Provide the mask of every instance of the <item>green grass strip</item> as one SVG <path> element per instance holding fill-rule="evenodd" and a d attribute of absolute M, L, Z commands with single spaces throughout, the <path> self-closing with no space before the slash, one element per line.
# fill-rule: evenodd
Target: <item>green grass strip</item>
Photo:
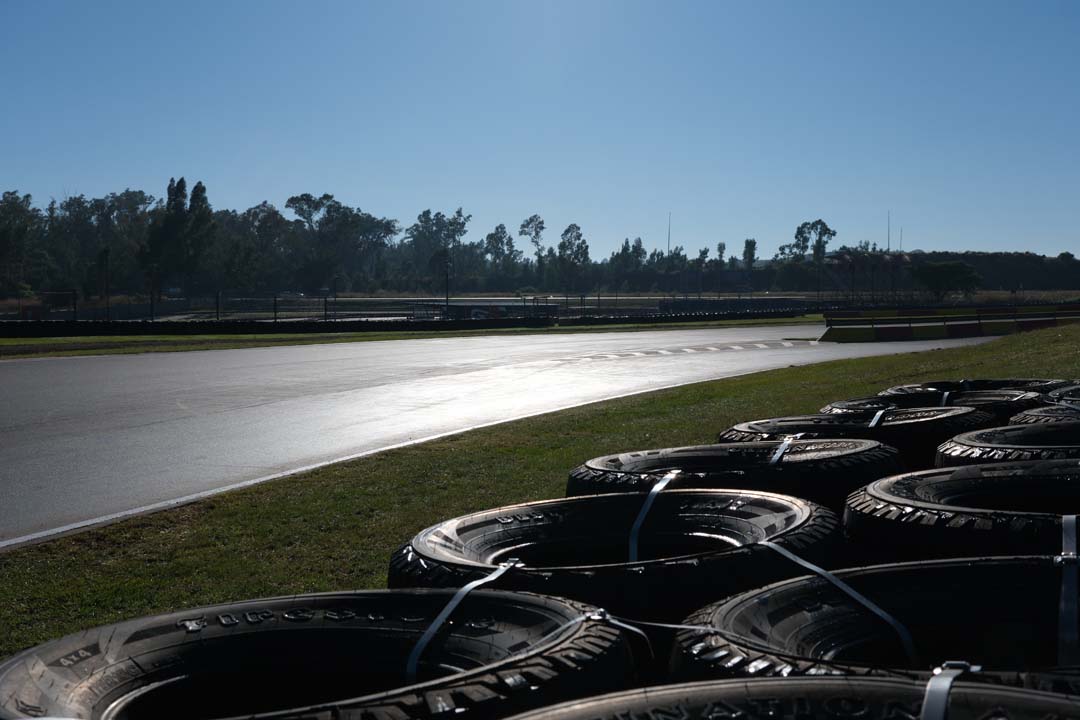
<path fill-rule="evenodd" d="M 155 514 L 0 554 L 0 656 L 66 633 L 135 616 L 224 601 L 294 593 L 383 587 L 389 554 L 419 530 L 442 519 L 486 508 L 563 495 L 568 470 L 590 457 L 622 451 L 710 442 L 717 431 L 742 420 L 815 411 L 829 401 L 869 394 L 894 384 L 935 378 L 1020 377 L 1075 377 L 1080 375 L 1080 325 L 1014 335 L 977 346 L 835 362 L 771 371 L 614 400 L 504 424 L 319 469 Z"/>

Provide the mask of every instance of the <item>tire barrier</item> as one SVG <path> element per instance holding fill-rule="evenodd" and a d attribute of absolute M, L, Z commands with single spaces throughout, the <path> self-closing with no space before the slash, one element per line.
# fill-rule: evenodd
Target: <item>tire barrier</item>
<path fill-rule="evenodd" d="M 722 443 L 779 440 L 793 436 L 803 438 L 857 438 L 874 440 L 899 449 L 901 464 L 908 469 L 919 469 L 933 466 L 935 449 L 943 442 L 961 432 L 988 427 L 993 424 L 992 416 L 967 407 L 921 408 L 886 410 L 868 413 L 824 414 L 782 417 L 740 423 L 719 434 L 718 441 Z"/>
<path fill-rule="evenodd" d="M 1075 422 L 1080 421 L 1080 402 L 1075 405 L 1063 404 L 1032 408 L 1016 414 L 1009 419 L 1008 424 L 1013 425 L 1035 424 L 1065 422 Z"/>
<path fill-rule="evenodd" d="M 392 555 L 388 580 L 390 587 L 458 587 L 491 573 L 499 564 L 513 558 L 524 565 L 505 574 L 496 583 L 501 588 L 563 596 L 601 607 L 616 615 L 636 619 L 676 621 L 709 599 L 802 573 L 800 568 L 759 543 L 767 539 L 800 555 L 823 563 L 832 550 L 838 526 L 838 516 L 820 506 L 798 499 L 768 493 L 725 490 L 672 490 L 658 493 L 640 529 L 638 561 L 630 561 L 630 539 L 647 497 L 644 493 L 609 494 L 530 503 L 494 509 L 448 520 L 422 531 Z"/>
<path fill-rule="evenodd" d="M 236 602 L 135 619 L 85 631 L 33 647 L 0 663 L 0 719 L 177 720 L 413 720 L 529 718 L 677 718 L 774 719 L 981 720 L 991 717 L 1080 719 L 1080 564 L 1076 561 L 1080 491 L 1080 385 L 1075 380 L 979 379 L 893 386 L 875 396 L 829 403 L 817 414 L 742 422 L 718 434 L 719 444 L 645 450 L 595 457 L 569 472 L 565 499 L 522 503 L 453 518 L 424 529 L 392 554 L 385 591 L 327 593 Z M 699 683 L 628 691 L 642 681 Z"/>
<path fill-rule="evenodd" d="M 1073 460 L 976 465 L 916 472 L 880 479 L 849 496 L 844 513 L 844 533 L 854 546 L 868 549 L 868 553 L 889 560 L 957 557 L 990 555 L 1055 554 L 1061 550 L 1063 516 L 1080 513 L 1080 462 Z"/>
<path fill-rule="evenodd" d="M 238 716 L 302 720 L 333 718 L 428 718 L 467 711 L 469 717 L 498 718 L 553 702 L 628 687 L 633 677 L 629 646 L 620 628 L 593 616 L 595 608 L 556 598 L 494 591 L 478 591 L 470 595 L 422 658 L 417 682 L 406 681 L 406 659 L 414 643 L 453 594 L 446 590 L 333 593 L 246 601 L 141 618 L 78 633 L 27 650 L 0 665 L 0 717 L 121 718 L 128 720 L 205 720 Z"/>
<path fill-rule="evenodd" d="M 1077 383 L 1077 381 L 1054 379 L 1011 378 L 1004 379 L 931 380 L 919 383 L 898 385 L 883 390 L 878 394 L 885 396 L 928 391 L 953 392 L 1015 390 L 1045 393 Z"/>
<path fill-rule="evenodd" d="M 799 677 L 795 678 L 762 678 L 691 683 L 633 690 L 570 702 L 517 716 L 514 720 L 626 720 L 630 719 L 773 720 L 912 720 L 919 718 L 927 691 L 927 683 L 909 679 L 833 677 Z M 949 720 L 987 720 L 991 718 L 1008 718 L 1012 720 L 1038 720 L 1075 718 L 1080 698 L 1020 688 L 997 686 L 978 681 L 978 674 L 964 676 L 949 688 L 945 706 Z"/>
<path fill-rule="evenodd" d="M 839 511 L 848 493 L 873 480 L 899 471 L 898 454 L 895 449 L 872 440 L 852 439 L 807 440 L 734 443 L 638 451 L 594 458 L 574 469 L 568 477 L 566 496 L 624 492 L 647 492 L 667 473 L 678 469 L 679 475 L 669 487 L 682 489 L 717 488 L 758 490 L 796 496 Z"/>
<path fill-rule="evenodd" d="M 942 444 L 937 453 L 936 465 L 940 467 L 997 462 L 1080 458 L 1080 422 L 1072 421 L 1040 424 L 1018 425 L 980 430 L 961 434 Z"/>
<path fill-rule="evenodd" d="M 1074 384 L 1058 388 L 1049 392 L 1048 395 L 1052 402 L 1076 403 L 1080 405 L 1080 384 Z"/>
<path fill-rule="evenodd" d="M 1070 670 L 1076 658 L 1074 628 L 1064 629 L 1059 607 L 1064 576 L 1076 568 L 1048 556 L 943 560 L 871 566 L 837 571 L 836 576 L 870 598 L 909 631 L 921 660 L 917 666 L 903 650 L 894 629 L 828 582 L 816 577 L 798 578 L 744 593 L 705 607 L 689 616 L 678 636 L 671 669 L 674 681 L 750 677 L 795 677 L 820 674 L 927 678 L 937 658 L 978 659 L 983 676 L 998 684 L 1023 685 L 1080 695 L 1080 677 Z"/>
<path fill-rule="evenodd" d="M 876 396 L 833 402 L 820 409 L 819 413 L 836 414 L 874 412 L 884 409 L 927 407 L 943 407 L 966 406 L 990 414 L 998 424 L 1007 424 L 1012 416 L 1020 412 L 1043 406 L 1045 402 L 1043 394 L 1031 391 L 1004 390 L 988 391 L 961 391 L 955 392 L 930 390 L 921 392 L 883 396 Z"/>

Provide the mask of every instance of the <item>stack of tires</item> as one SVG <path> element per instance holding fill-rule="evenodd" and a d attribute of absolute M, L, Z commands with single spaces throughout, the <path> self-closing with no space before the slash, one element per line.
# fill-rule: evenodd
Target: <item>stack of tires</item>
<path fill-rule="evenodd" d="M 748 420 L 720 432 L 714 445 L 631 451 L 594 458 L 569 471 L 565 498 L 496 508 L 442 521 L 405 540 L 389 559 L 388 589 L 257 600 L 144 618 L 73 635 L 26 651 L 0 664 L 0 719 L 41 717 L 103 720 L 261 718 L 284 720 L 404 720 L 422 717 L 504 718 L 685 717 L 720 718 L 946 718 L 1080 718 L 1080 604 L 1076 514 L 1080 514 L 1080 383 L 1061 379 L 935 381 L 887 388 L 874 397 L 837 400 L 811 415 Z"/>

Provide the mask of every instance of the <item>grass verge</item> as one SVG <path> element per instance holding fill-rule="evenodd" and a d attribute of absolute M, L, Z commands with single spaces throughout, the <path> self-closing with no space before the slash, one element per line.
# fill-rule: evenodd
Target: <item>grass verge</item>
<path fill-rule="evenodd" d="M 1074 377 L 1080 374 L 1080 327 L 1064 327 L 1011 336 L 977 346 L 835 362 L 777 370 L 609 401 L 505 424 L 331 466 L 163 512 L 0 554 L 0 657 L 27 646 L 83 628 L 145 614 L 222 601 L 263 596 L 384 586 L 389 553 L 419 530 L 439 520 L 485 508 L 562 495 L 568 470 L 589 457 L 626 450 L 709 442 L 720 428 L 753 418 L 813 411 L 831 400 L 869 394 L 889 385 L 921 379 L 1008 376 Z"/>
<path fill-rule="evenodd" d="M 276 346 L 475 336 L 562 333 L 644 331 L 744 326 L 822 324 L 824 319 L 820 313 L 791 318 L 757 319 L 670 323 L 634 323 L 600 326 L 564 326 L 541 328 L 517 328 L 455 331 L 330 333 L 287 333 L 232 335 L 181 335 L 89 336 L 32 338 L 0 338 L 0 359 L 156 352 L 171 352 Z"/>

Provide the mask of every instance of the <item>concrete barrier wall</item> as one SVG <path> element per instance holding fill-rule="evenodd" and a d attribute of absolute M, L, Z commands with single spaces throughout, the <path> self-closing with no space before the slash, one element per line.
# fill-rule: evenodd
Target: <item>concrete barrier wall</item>
<path fill-rule="evenodd" d="M 965 315 L 1053 315 L 1066 312 L 1080 312 L 1080 304 L 1072 303 L 1059 304 L 1027 305 L 996 305 L 937 307 L 930 306 L 908 307 L 897 307 L 855 310 L 828 310 L 824 313 L 827 319 L 881 318 L 938 317 Z"/>
<path fill-rule="evenodd" d="M 1080 317 L 1069 316 L 1065 317 L 1023 318 L 1005 320 L 995 320 L 951 322 L 943 318 L 943 322 L 936 324 L 888 324 L 831 326 L 827 330 L 820 340 L 830 342 L 873 342 L 957 338 L 1006 335 L 1018 332 L 1065 325 L 1080 322 Z"/>
<path fill-rule="evenodd" d="M 912 327 L 913 339 L 922 340 L 943 339 L 949 336 L 944 325 L 921 325 Z"/>

